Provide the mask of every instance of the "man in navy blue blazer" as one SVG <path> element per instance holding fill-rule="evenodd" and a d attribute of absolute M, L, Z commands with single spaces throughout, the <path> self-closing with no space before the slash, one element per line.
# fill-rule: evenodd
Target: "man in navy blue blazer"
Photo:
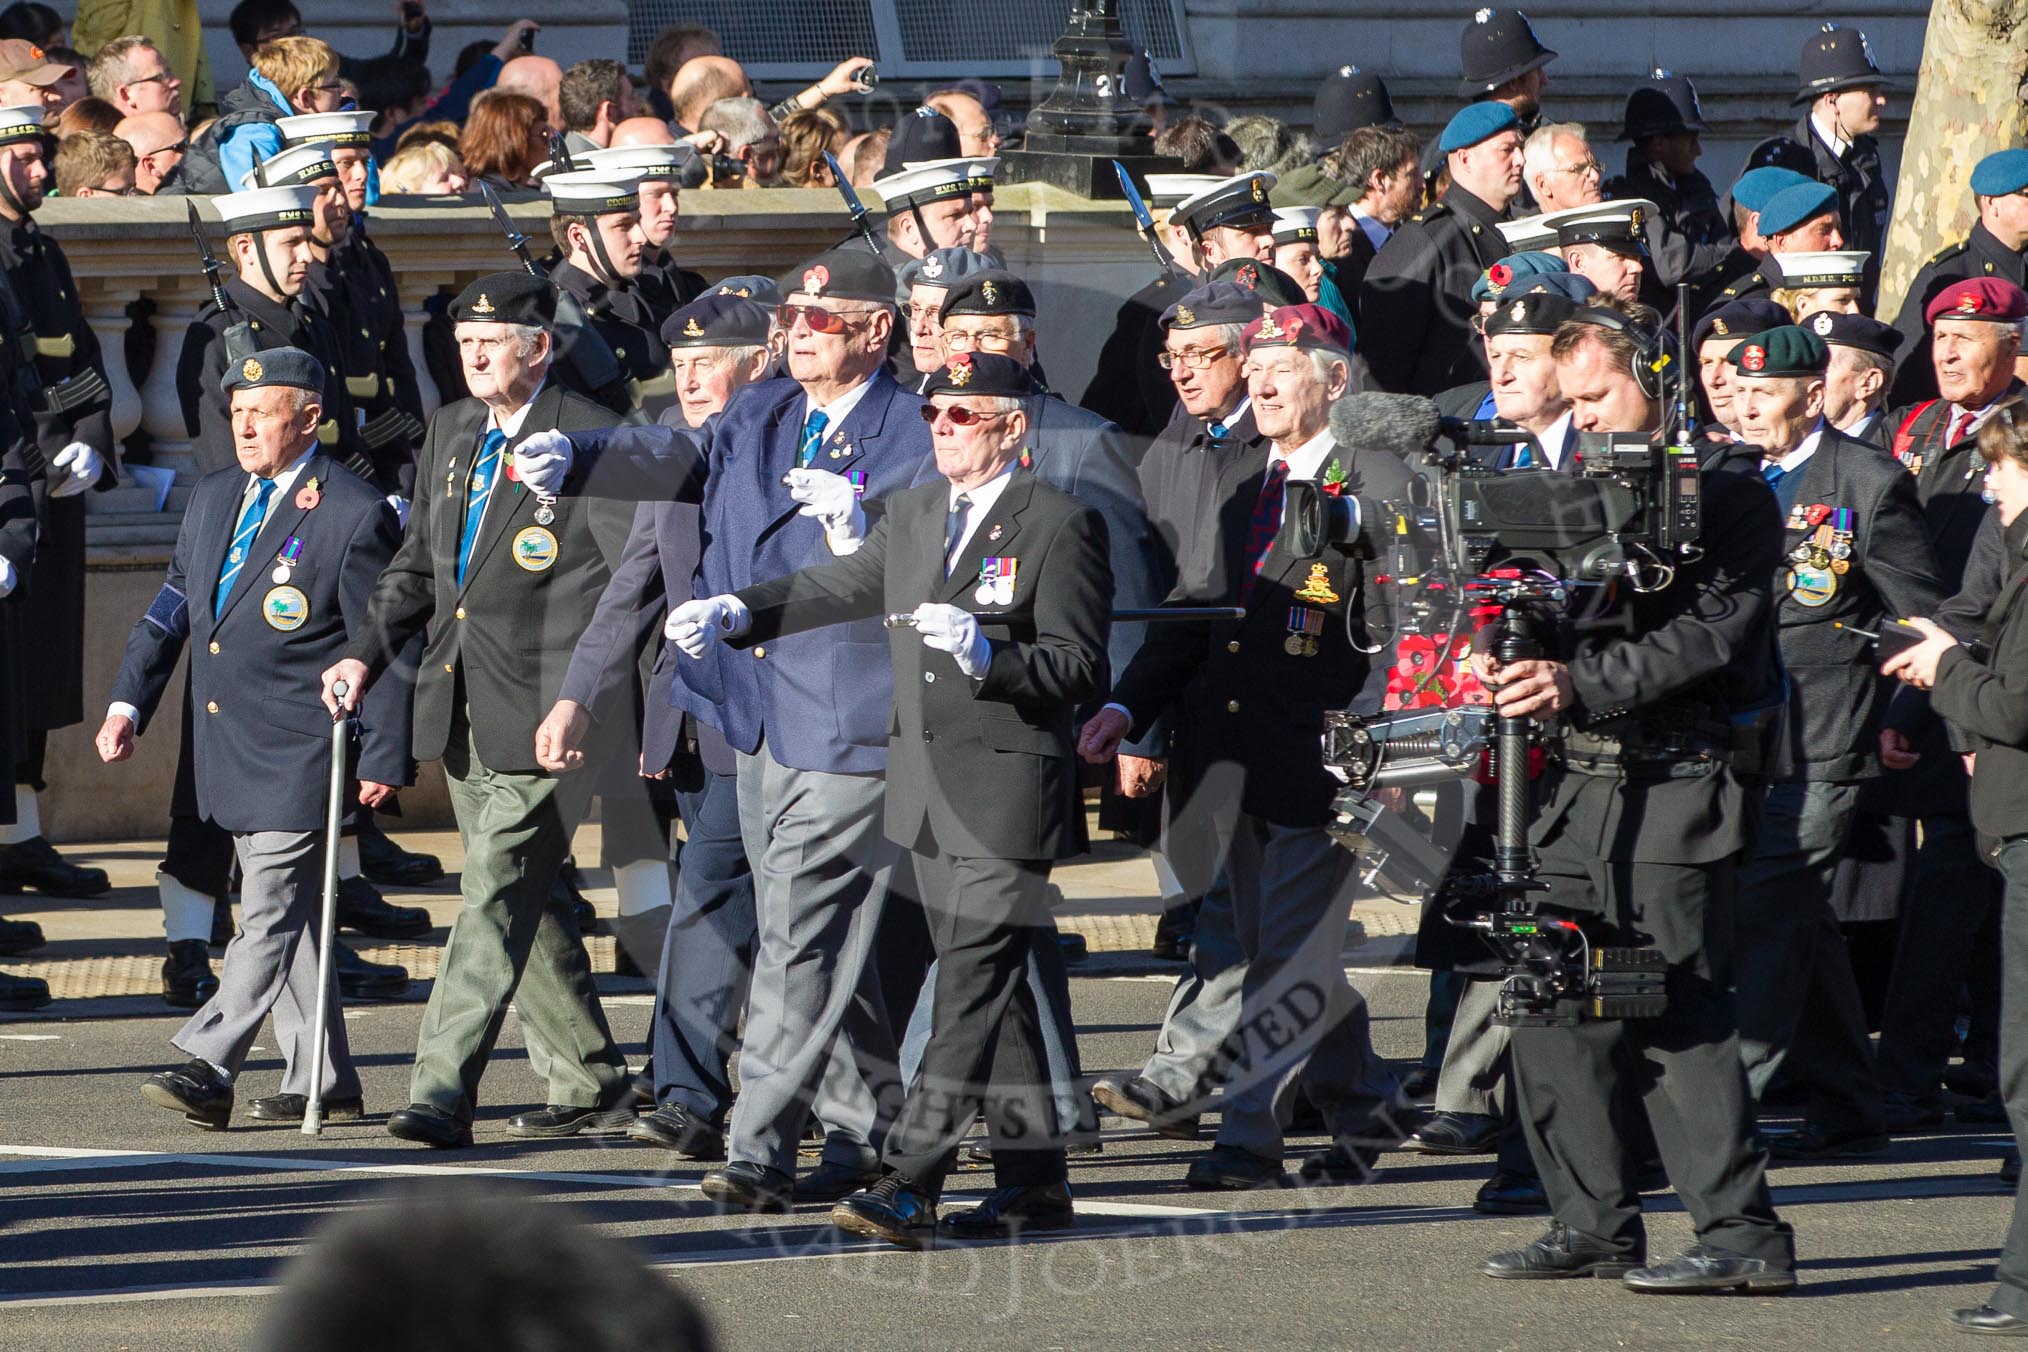
<path fill-rule="evenodd" d="M 255 1101 L 253 1117 L 298 1122 L 304 1113 L 312 1038 L 326 1037 L 321 1094 L 331 1120 L 356 1120 L 362 1111 L 360 1083 L 348 1053 L 342 1018 L 314 1029 L 323 846 L 332 719 L 314 696 L 319 673 L 339 656 L 364 616 L 368 595 L 400 543 L 400 525 L 382 495 L 317 446 L 326 371 L 315 355 L 279 347 L 243 358 L 223 378 L 238 466 L 203 478 L 185 513 L 165 584 L 130 636 L 97 746 L 106 763 L 126 760 L 155 712 L 186 644 L 193 638 L 189 680 L 195 801 L 202 818 L 231 834 L 242 872 L 242 927 L 227 950 L 217 990 L 171 1041 L 193 1059 L 144 1083 L 143 1095 L 205 1129 L 224 1129 L 231 1114 L 235 1077 L 270 1011 L 286 1065 L 281 1094 Z M 409 701 L 400 690 L 366 717 L 357 765 L 362 805 L 377 805 L 409 778 Z M 339 1006 L 335 980 L 326 994 L 333 1012 Z"/>

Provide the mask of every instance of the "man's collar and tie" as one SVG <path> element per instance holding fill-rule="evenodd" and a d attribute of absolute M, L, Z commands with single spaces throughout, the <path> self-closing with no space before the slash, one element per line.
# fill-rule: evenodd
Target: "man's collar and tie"
<path fill-rule="evenodd" d="M 1796 476 L 1818 449 L 1825 425 L 1820 417 L 1810 431 L 1794 449 L 1777 458 L 1764 461 L 1762 471 L 1765 480 L 1774 492 L 1784 517 L 1794 505 L 1800 482 Z"/>
<path fill-rule="evenodd" d="M 1354 207 L 1353 218 L 1359 228 L 1371 243 L 1376 251 L 1385 245 L 1393 232 L 1392 228 L 1370 215 L 1362 214 Z"/>
<path fill-rule="evenodd" d="M 1286 463 L 1285 476 L 1303 479 L 1316 479 L 1322 474 L 1327 462 L 1337 447 L 1327 426 L 1312 438 L 1288 451 L 1284 451 L 1279 443 L 1272 444 L 1269 454 L 1270 464 Z"/>
<path fill-rule="evenodd" d="M 949 485 L 949 500 L 945 536 L 945 570 L 948 577 L 979 525 L 990 513 L 1010 483 L 1017 465 L 1011 462 L 999 474 L 985 483 L 961 490 L 955 484 Z"/>
<path fill-rule="evenodd" d="M 809 467 L 827 438 L 835 435 L 866 395 L 873 383 L 873 378 L 869 377 L 826 404 L 818 405 L 806 392 L 804 403 L 805 412 L 798 440 L 797 467 Z"/>
<path fill-rule="evenodd" d="M 1248 394 L 1243 396 L 1235 406 L 1223 416 L 1209 420 L 1205 424 L 1206 436 L 1214 443 L 1221 442 L 1230 436 L 1232 427 L 1242 418 L 1250 406 L 1251 398 Z"/>
<path fill-rule="evenodd" d="M 276 495 L 289 491 L 317 449 L 314 443 L 269 480 L 249 473 L 240 498 L 241 506 L 215 592 L 213 614 L 220 614 L 231 595 L 237 579 L 250 559 L 255 541 L 265 523 Z"/>

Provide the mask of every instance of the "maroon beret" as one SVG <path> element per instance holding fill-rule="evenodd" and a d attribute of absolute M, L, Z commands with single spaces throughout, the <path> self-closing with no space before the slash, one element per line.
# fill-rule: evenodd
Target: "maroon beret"
<path fill-rule="evenodd" d="M 1276 307 L 1262 318 L 1248 325 L 1243 334 L 1242 347 L 1249 352 L 1262 347 L 1326 348 L 1341 353 L 1350 353 L 1351 334 L 1343 319 L 1317 303 Z"/>
<path fill-rule="evenodd" d="M 1925 322 L 1932 325 L 1940 318 L 1971 319 L 1998 322 L 2018 322 L 2028 317 L 2028 295 L 2019 286 L 1998 277 L 1983 276 L 1958 281 L 1938 293 L 1924 309 Z"/>

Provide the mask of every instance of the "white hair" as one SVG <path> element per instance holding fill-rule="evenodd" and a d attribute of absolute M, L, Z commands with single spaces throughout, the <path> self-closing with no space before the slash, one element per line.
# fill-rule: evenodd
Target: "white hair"
<path fill-rule="evenodd" d="M 1524 181 L 1531 185 L 1555 168 L 1555 143 L 1558 137 L 1572 137 L 1589 147 L 1586 131 L 1582 124 L 1571 122 L 1543 124 L 1529 135 L 1523 145 Z"/>

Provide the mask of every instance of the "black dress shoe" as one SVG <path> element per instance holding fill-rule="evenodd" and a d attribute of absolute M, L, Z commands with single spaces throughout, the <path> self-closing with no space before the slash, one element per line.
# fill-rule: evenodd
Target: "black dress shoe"
<path fill-rule="evenodd" d="M 1263 1187 L 1280 1187 L 1285 1178 L 1282 1160 L 1264 1158 L 1241 1147 L 1214 1145 L 1208 1152 L 1190 1165 L 1185 1177 L 1187 1186 L 1201 1190 L 1246 1190 Z"/>
<path fill-rule="evenodd" d="M 1941 1103 L 1924 1101 L 1900 1092 L 1890 1092 L 1884 1096 L 1882 1104 L 1883 1124 L 1889 1133 L 1900 1135 L 1931 1131 L 1941 1127 L 1945 1120 L 1945 1113 Z"/>
<path fill-rule="evenodd" d="M 1432 1099 L 1436 1091 L 1440 1076 L 1439 1069 L 1418 1064 L 1401 1079 L 1402 1093 L 1411 1100 L 1422 1102 Z"/>
<path fill-rule="evenodd" d="M 180 1068 L 155 1074 L 144 1082 L 140 1093 L 152 1103 L 183 1114 L 187 1122 L 206 1130 L 221 1131 L 227 1128 L 234 1097 L 233 1088 L 207 1061 L 193 1059 Z"/>
<path fill-rule="evenodd" d="M 1497 1169 L 1475 1195 L 1472 1205 L 1476 1213 L 1492 1215 L 1527 1215 L 1548 1214 L 1550 1209 L 1545 1187 L 1540 1179 L 1525 1177 Z"/>
<path fill-rule="evenodd" d="M 379 827 L 376 819 L 369 816 L 360 826 L 357 836 L 362 874 L 373 883 L 392 887 L 426 887 L 442 881 L 446 874 L 437 856 L 407 850 L 391 839 Z"/>
<path fill-rule="evenodd" d="M 1373 1177 L 1380 1153 L 1377 1148 L 1336 1142 L 1328 1148 L 1306 1156 L 1298 1170 L 1298 1177 L 1307 1184 L 1356 1184 L 1368 1182 Z"/>
<path fill-rule="evenodd" d="M 1989 1336 L 2028 1337 L 2028 1321 L 2008 1314 L 1989 1305 L 1973 1308 L 1954 1309 L 1948 1317 L 1951 1324 L 1962 1331 Z"/>
<path fill-rule="evenodd" d="M 1796 1161 L 1813 1161 L 1864 1157 L 1882 1154 L 1890 1148 L 1891 1142 L 1885 1133 L 1866 1131 L 1832 1131 L 1812 1123 L 1806 1123 L 1797 1131 L 1769 1136 L 1767 1143 L 1769 1152 L 1774 1158 Z"/>
<path fill-rule="evenodd" d="M 1401 1147 L 1405 1151 L 1445 1156 L 1457 1156 L 1490 1153 L 1496 1148 L 1502 1125 L 1501 1118 L 1491 1115 L 1439 1112 L 1425 1122 L 1406 1138 Z"/>
<path fill-rule="evenodd" d="M 990 1167 L 993 1163 L 993 1149 L 989 1138 L 975 1136 L 965 1141 L 959 1148 L 957 1156 L 960 1163 Z M 1067 1156 L 1095 1156 L 1103 1153 L 1103 1139 L 1094 1131 L 1078 1131 L 1063 1140 L 1063 1148 Z"/>
<path fill-rule="evenodd" d="M 1067 965 L 1073 965 L 1085 961 L 1089 956 L 1089 943 L 1085 936 L 1074 931 L 1060 931 L 1057 937 L 1059 949 L 1063 960 Z"/>
<path fill-rule="evenodd" d="M 407 998 L 411 979 L 407 969 L 397 964 L 381 964 L 366 960 L 344 942 L 333 942 L 333 959 L 336 978 L 341 994 L 349 998 L 387 1000 Z"/>
<path fill-rule="evenodd" d="M 1693 1293 L 1740 1290 L 1774 1295 L 1792 1290 L 1797 1282 L 1792 1268 L 1709 1245 L 1698 1244 L 1667 1261 L 1627 1272 L 1621 1280 L 1631 1290 L 1650 1293 Z"/>
<path fill-rule="evenodd" d="M 36 922 L 0 918 L 0 955 L 18 955 L 43 946 L 46 941 L 42 930 Z"/>
<path fill-rule="evenodd" d="M 833 1224 L 849 1233 L 877 1238 L 907 1249 L 933 1248 L 937 1227 L 937 1200 L 901 1174 L 889 1174 L 871 1187 L 835 1202 L 829 1213 Z"/>
<path fill-rule="evenodd" d="M 630 1090 L 638 1110 L 642 1112 L 652 1112 L 656 1106 L 656 1090 L 652 1056 L 639 1072 L 634 1074 L 630 1082 Z"/>
<path fill-rule="evenodd" d="M 869 1187 L 881 1179 L 881 1171 L 877 1166 L 862 1168 L 831 1162 L 821 1162 L 818 1166 L 796 1178 L 793 1197 L 799 1202 L 833 1202 Z"/>
<path fill-rule="evenodd" d="M 1998 1174 L 2000 1181 L 2010 1186 L 2019 1184 L 2022 1168 L 2022 1157 L 2018 1149 L 2011 1149 L 2004 1158 Z"/>
<path fill-rule="evenodd" d="M 1954 1110 L 1955 1119 L 1962 1124 L 1989 1125 L 2005 1124 L 2010 1121 L 2004 1098 L 1996 1092 L 1978 1100 L 1959 1104 Z"/>
<path fill-rule="evenodd" d="M 385 1124 L 389 1134 L 404 1140 L 425 1144 L 438 1149 L 454 1149 L 472 1146 L 473 1140 L 471 1126 L 427 1104 L 411 1104 L 406 1108 L 392 1113 Z"/>
<path fill-rule="evenodd" d="M 700 1189 L 707 1198 L 725 1209 L 766 1213 L 787 1211 L 794 1201 L 795 1183 L 793 1176 L 779 1169 L 752 1162 L 735 1160 L 717 1169 L 707 1172 L 700 1181 Z"/>
<path fill-rule="evenodd" d="M 249 1109 L 249 1116 L 266 1121 L 298 1123 L 303 1122 L 307 1109 L 307 1096 L 293 1093 L 283 1093 L 254 1100 Z M 357 1096 L 342 1098 L 326 1098 L 321 1103 L 321 1122 L 359 1122 L 363 1117 L 363 1099 Z"/>
<path fill-rule="evenodd" d="M 512 1116 L 506 1124 L 506 1135 L 527 1139 L 563 1138 L 584 1134 L 603 1134 L 625 1131 L 636 1120 L 630 1097 L 618 1104 L 601 1107 L 550 1104 L 541 1109 Z"/>
<path fill-rule="evenodd" d="M 40 1008 L 50 1003 L 52 998 L 47 982 L 39 978 L 0 973 L 0 1010 L 11 1012 L 24 1012 Z"/>
<path fill-rule="evenodd" d="M 941 1220 L 942 1229 L 958 1239 L 988 1239 L 1017 1236 L 1025 1232 L 1061 1231 L 1076 1226 L 1075 1208 L 1067 1182 L 1060 1181 L 1048 1184 L 998 1188 L 982 1204 L 954 1212 Z"/>
<path fill-rule="evenodd" d="M 1164 910 L 1158 920 L 1151 950 L 1152 956 L 1167 960 L 1188 960 L 1198 912 L 1195 904 L 1184 904 Z"/>
<path fill-rule="evenodd" d="M 1480 1273 L 1491 1278 L 1511 1280 L 1542 1280 L 1590 1277 L 1619 1278 L 1638 1268 L 1644 1259 L 1640 1252 L 1630 1253 L 1573 1236 L 1566 1226 L 1554 1223 L 1546 1234 L 1522 1248 L 1496 1254 L 1481 1262 Z"/>
<path fill-rule="evenodd" d="M 1140 1076 L 1123 1077 L 1107 1076 L 1094 1081 L 1091 1091 L 1094 1101 L 1104 1110 L 1129 1119 L 1146 1123 L 1161 1136 L 1177 1140 L 1197 1140 L 1200 1133 L 1200 1116 L 1152 1082 Z"/>
<path fill-rule="evenodd" d="M 630 1140 L 668 1149 L 685 1158 L 703 1161 L 716 1161 L 724 1158 L 724 1140 L 722 1132 L 681 1104 L 672 1102 L 636 1118 L 626 1131 Z"/>
<path fill-rule="evenodd" d="M 64 860 L 44 837 L 37 836 L 18 843 L 0 846 L 0 892 L 17 893 L 30 889 L 49 896 L 68 898 L 95 898 L 110 891 L 110 876 L 102 869 L 74 865 Z"/>
<path fill-rule="evenodd" d="M 218 981 L 211 968 L 207 946 L 204 940 L 193 939 L 172 942 L 162 968 L 162 999 L 172 1008 L 195 1009 L 205 1004 L 218 989 Z"/>
<path fill-rule="evenodd" d="M 336 914 L 338 927 L 372 938 L 387 939 L 415 938 L 429 933 L 434 926 L 429 914 L 424 908 L 391 905 L 363 875 L 339 881 L 336 896 Z"/>
<path fill-rule="evenodd" d="M 208 942 L 210 947 L 222 949 L 228 946 L 235 936 L 236 930 L 229 897 L 222 896 L 215 899 Z"/>
<path fill-rule="evenodd" d="M 1966 1061 L 1947 1067 L 1942 1078 L 1944 1087 L 1954 1094 L 1970 1098 L 1984 1098 L 1998 1088 L 1996 1069 L 1990 1063 Z"/>

